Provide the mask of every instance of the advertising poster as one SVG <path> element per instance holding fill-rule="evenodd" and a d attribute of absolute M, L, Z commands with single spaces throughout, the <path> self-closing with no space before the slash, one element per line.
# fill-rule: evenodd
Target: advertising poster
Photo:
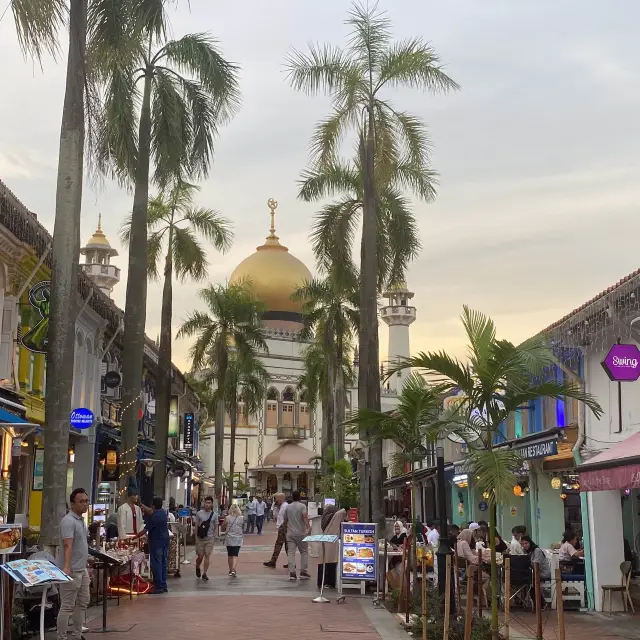
<path fill-rule="evenodd" d="M 22 552 L 22 524 L 4 524 L 0 526 L 0 554 L 17 554 Z"/>
<path fill-rule="evenodd" d="M 170 407 L 168 430 L 168 437 L 173 438 L 177 438 L 179 435 L 179 427 L 178 404 L 178 396 L 171 396 Z"/>
<path fill-rule="evenodd" d="M 341 560 L 341 576 L 343 580 L 365 580 L 376 581 L 377 547 L 376 525 L 372 523 L 354 523 L 346 522 L 341 524 L 342 555 Z"/>
<path fill-rule="evenodd" d="M 32 490 L 35 491 L 43 491 L 43 476 L 44 448 L 39 448 L 35 450 L 34 463 L 33 483 Z"/>

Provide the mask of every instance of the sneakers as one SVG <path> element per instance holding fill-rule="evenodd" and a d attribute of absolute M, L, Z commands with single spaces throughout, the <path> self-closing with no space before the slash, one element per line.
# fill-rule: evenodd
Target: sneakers
<path fill-rule="evenodd" d="M 230 574 L 231 577 L 234 578 L 236 577 L 236 571 L 234 570 L 235 571 L 231 571 Z"/>
<path fill-rule="evenodd" d="M 196 569 L 196 577 L 199 578 L 201 577 L 201 570 L 199 566 L 197 566 Z"/>
<path fill-rule="evenodd" d="M 276 568 L 276 564 L 269 561 L 270 562 L 265 562 L 264 561 L 263 566 L 271 568 Z"/>
<path fill-rule="evenodd" d="M 307 571 L 301 571 L 300 575 L 300 579 L 310 579 L 311 577 Z"/>
<path fill-rule="evenodd" d="M 289 577 L 290 581 L 297 581 L 297 576 L 295 572 L 290 572 L 290 573 Z"/>
<path fill-rule="evenodd" d="M 202 574 L 202 580 L 205 581 L 209 581 L 209 579 L 207 575 L 208 574 Z"/>

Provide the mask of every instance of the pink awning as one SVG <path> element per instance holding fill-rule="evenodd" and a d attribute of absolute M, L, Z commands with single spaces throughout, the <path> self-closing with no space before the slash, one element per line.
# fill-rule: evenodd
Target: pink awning
<path fill-rule="evenodd" d="M 640 431 L 597 455 L 579 468 L 580 485 L 581 491 L 595 491 L 618 490 L 640 488 L 640 435 Z"/>

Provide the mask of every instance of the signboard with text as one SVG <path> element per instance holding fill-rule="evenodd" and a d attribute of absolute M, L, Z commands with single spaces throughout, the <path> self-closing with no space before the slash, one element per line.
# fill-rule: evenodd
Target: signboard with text
<path fill-rule="evenodd" d="M 377 528 L 375 523 L 358 523 L 342 522 L 341 527 L 341 554 L 340 563 L 341 579 L 346 580 L 362 580 L 373 581 L 377 580 Z"/>
<path fill-rule="evenodd" d="M 192 454 L 194 447 L 195 413 L 186 413 L 184 416 L 183 443 L 183 448 L 187 453 Z"/>
<path fill-rule="evenodd" d="M 635 344 L 614 344 L 601 364 L 610 379 L 610 380 L 619 382 L 626 381 L 637 381 L 640 376 L 640 351 Z"/>
<path fill-rule="evenodd" d="M 513 448 L 524 459 L 534 459 L 557 455 L 558 451 L 557 438 L 555 438 L 516 447 Z"/>

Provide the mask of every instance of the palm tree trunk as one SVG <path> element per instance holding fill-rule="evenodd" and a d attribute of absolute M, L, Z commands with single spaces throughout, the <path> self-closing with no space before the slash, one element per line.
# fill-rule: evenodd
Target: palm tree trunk
<path fill-rule="evenodd" d="M 336 443 L 336 459 L 341 461 L 344 457 L 345 437 L 345 427 L 344 427 L 346 408 L 346 394 L 344 382 L 343 344 L 342 338 L 339 334 L 336 338 L 336 361 L 334 377 L 334 400 L 335 426 L 336 431 L 335 435 Z"/>
<path fill-rule="evenodd" d="M 151 88 L 152 78 L 149 71 L 145 77 L 139 126 L 139 144 L 135 180 L 135 187 L 130 231 L 129 256 L 125 310 L 123 345 L 123 376 L 121 468 L 120 487 L 126 486 L 127 476 L 136 476 L 136 468 L 138 433 L 138 417 L 143 369 L 145 334 L 147 287 L 147 225 L 151 131 Z"/>
<path fill-rule="evenodd" d="M 169 228 L 168 247 L 165 263 L 161 316 L 160 342 L 156 378 L 156 424 L 155 435 L 156 457 L 161 460 L 154 470 L 154 490 L 155 496 L 164 498 L 166 487 L 166 459 L 168 447 L 168 435 L 171 393 L 171 376 L 172 342 L 171 328 L 172 320 L 172 261 L 173 211 Z"/>
<path fill-rule="evenodd" d="M 374 145 L 373 106 L 368 112 L 366 139 L 361 139 L 360 148 L 362 163 L 364 168 L 363 227 L 361 245 L 361 268 L 360 309 L 358 407 L 380 411 L 380 388 L 377 295 L 377 234 L 376 199 L 374 177 Z M 361 505 L 366 511 L 367 520 L 377 523 L 384 530 L 384 515 L 382 507 L 382 441 L 369 441 L 370 495 L 368 495 L 367 481 L 361 481 Z M 369 440 L 369 434 L 363 432 L 362 437 Z M 370 502 L 372 513 L 367 513 Z"/>
<path fill-rule="evenodd" d="M 328 455 L 328 448 L 329 414 L 329 400 L 328 396 L 331 394 L 323 392 L 321 400 L 322 413 L 321 436 L 321 450 L 322 466 L 321 471 L 324 476 L 327 472 L 326 463 Z"/>
<path fill-rule="evenodd" d="M 327 398 L 327 447 L 332 446 L 335 457 L 336 451 L 336 416 L 335 393 L 336 372 L 335 359 L 335 347 L 333 338 L 328 331 L 324 331 L 324 338 L 326 353 L 328 391 Z"/>
<path fill-rule="evenodd" d="M 498 602 L 498 581 L 495 543 L 496 529 L 496 508 L 495 497 L 490 506 L 489 538 L 491 553 L 491 630 L 492 640 L 499 640 L 499 625 Z"/>
<path fill-rule="evenodd" d="M 233 394 L 232 402 L 229 408 L 230 422 L 230 445 L 229 468 L 229 484 L 228 488 L 229 502 L 233 497 L 234 476 L 235 458 L 236 434 L 237 424 L 237 399 L 235 389 L 232 389 L 232 396 Z"/>
<path fill-rule="evenodd" d="M 65 512 L 67 481 L 67 461 L 69 437 L 69 416 L 71 409 L 78 279 L 85 126 L 84 111 L 85 61 L 87 21 L 87 0 L 71 0 L 69 44 L 65 94 L 61 126 L 52 260 L 51 303 L 48 338 L 45 446 L 41 542 L 48 546 L 58 545 L 59 524 Z"/>
<path fill-rule="evenodd" d="M 224 350 L 218 354 L 218 378 L 217 382 L 219 391 L 217 405 L 215 427 L 215 443 L 214 472 L 215 476 L 214 483 L 214 487 L 216 498 L 221 505 L 222 503 L 223 471 L 223 453 L 225 426 L 226 409 L 225 405 L 224 392 L 228 367 L 228 353 L 226 350 L 227 346 L 225 339 L 224 344 Z"/>

